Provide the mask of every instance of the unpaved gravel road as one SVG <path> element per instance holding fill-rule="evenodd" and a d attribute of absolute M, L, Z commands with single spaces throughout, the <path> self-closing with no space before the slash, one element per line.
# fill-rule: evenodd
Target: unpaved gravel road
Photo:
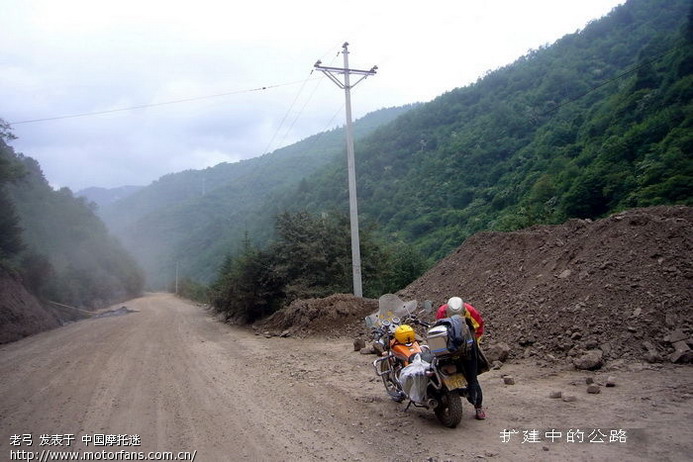
<path fill-rule="evenodd" d="M 514 362 L 480 376 L 489 418 L 482 422 L 473 419 L 471 406 L 465 402 L 465 417 L 455 430 L 440 426 L 430 410 L 404 408 L 387 399 L 369 364 L 375 358 L 354 353 L 350 339 L 329 340 L 265 337 L 220 323 L 202 308 L 168 295 L 154 294 L 125 303 L 135 313 L 80 322 L 0 347 L 0 460 L 10 460 L 10 451 L 47 449 L 82 453 L 96 449 L 81 442 L 84 435 L 140 435 L 142 446 L 109 446 L 96 448 L 114 454 L 120 451 L 162 451 L 194 453 L 197 461 L 257 460 L 280 461 L 345 460 L 349 461 L 574 460 L 689 460 L 693 450 L 693 369 L 689 366 L 656 366 L 615 362 L 597 373 L 572 371 L 557 367 L 537 367 L 533 361 Z M 586 393 L 585 377 L 604 383 L 608 375 L 616 378 L 617 386 L 595 395 Z M 42 435 L 76 435 L 71 446 L 38 446 Z M 33 447 L 12 445 L 12 435 L 32 435 Z M 576 395 L 574 403 L 548 397 L 551 390 Z M 611 430 L 625 429 L 626 442 L 608 442 Z M 568 442 L 568 431 L 584 429 L 584 442 Z M 591 442 L 588 433 L 597 428 L 606 436 L 604 443 Z M 513 374 L 516 385 L 504 385 L 501 375 Z M 562 435 L 551 442 L 545 433 L 553 428 Z M 502 430 L 518 430 L 503 443 Z M 538 430 L 538 442 L 531 442 L 531 430 Z"/>

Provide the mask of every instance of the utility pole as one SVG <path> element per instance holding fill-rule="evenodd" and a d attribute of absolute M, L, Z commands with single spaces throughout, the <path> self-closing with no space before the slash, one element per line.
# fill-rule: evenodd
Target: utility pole
<path fill-rule="evenodd" d="M 356 186 L 352 119 L 350 90 L 356 85 L 367 77 L 376 73 L 378 66 L 374 66 L 369 70 L 350 69 L 348 61 L 348 42 L 343 43 L 344 68 L 322 66 L 319 60 L 315 63 L 314 67 L 322 72 L 340 88 L 344 89 L 346 104 L 346 136 L 350 219 L 353 280 L 353 289 L 355 297 L 362 297 L 362 282 L 358 216 Z M 351 74 L 362 76 L 354 84 L 349 83 Z M 344 74 L 344 83 L 339 79 L 336 74 Z"/>
<path fill-rule="evenodd" d="M 176 261 L 176 265 L 175 282 L 175 295 L 178 295 L 178 288 L 179 270 L 179 265 L 178 261 Z"/>

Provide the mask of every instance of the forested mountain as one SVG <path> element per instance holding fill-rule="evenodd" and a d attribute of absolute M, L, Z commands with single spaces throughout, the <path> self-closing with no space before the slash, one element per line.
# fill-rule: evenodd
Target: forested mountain
<path fill-rule="evenodd" d="M 546 47 L 530 52 L 513 63 L 488 73 L 472 85 L 451 91 L 405 114 L 357 144 L 357 171 L 360 215 L 390 234 L 415 244 L 423 253 L 439 260 L 473 233 L 483 230 L 512 230 L 539 223 L 559 223 L 570 217 L 596 218 L 617 210 L 640 206 L 693 203 L 693 91 L 692 10 L 690 0 L 630 0 L 604 17 Z M 346 172 L 342 165 L 332 164 L 302 183 L 293 193 L 272 200 L 277 210 L 306 208 L 317 211 L 333 208 L 347 210 Z"/>
<path fill-rule="evenodd" d="M 274 231 L 273 219 L 276 209 L 266 205 L 267 198 L 278 191 L 293 190 L 305 177 L 331 163 L 343 161 L 344 142 L 344 129 L 334 129 L 310 137 L 298 143 L 263 156 L 230 164 L 224 163 L 202 170 L 193 170 L 167 175 L 150 185 L 120 201 L 103 207 L 99 212 L 106 223 L 136 257 L 145 270 L 150 287 L 158 289 L 165 287 L 174 280 L 177 266 L 181 276 L 208 282 L 213 280 L 227 255 L 239 252 L 246 235 L 253 243 L 264 244 Z M 414 105 L 378 110 L 354 122 L 355 139 L 360 139 L 414 107 Z"/>
<path fill-rule="evenodd" d="M 443 94 L 431 102 L 413 107 L 361 137 L 355 145 L 361 224 L 390 241 L 414 244 L 432 262 L 446 255 L 472 234 L 482 230 L 512 230 L 540 223 L 559 223 L 570 217 L 596 218 L 621 209 L 655 204 L 693 204 L 693 119 L 691 99 L 693 92 L 692 10 L 690 0 L 630 0 L 609 14 L 552 44 L 531 51 L 505 67 L 488 72 L 475 83 Z M 155 288 L 173 279 L 177 262 L 182 274 L 208 283 L 226 255 L 248 254 L 248 242 L 262 245 L 275 231 L 275 216 L 307 210 L 318 216 L 345 215 L 348 205 L 343 130 L 334 130 L 254 160 L 167 176 L 102 213 L 107 221 L 144 264 Z M 225 270 L 238 272 L 240 266 L 228 261 Z"/>
<path fill-rule="evenodd" d="M 45 179 L 39 165 L 34 159 L 16 153 L 8 143 L 13 137 L 3 122 L 0 134 L 0 269 L 19 274 L 25 287 L 38 297 L 66 304 L 89 308 L 94 308 L 138 295 L 143 288 L 143 274 L 134 261 L 114 238 L 108 234 L 106 227 L 84 200 L 75 198 L 69 189 L 53 190 Z"/>

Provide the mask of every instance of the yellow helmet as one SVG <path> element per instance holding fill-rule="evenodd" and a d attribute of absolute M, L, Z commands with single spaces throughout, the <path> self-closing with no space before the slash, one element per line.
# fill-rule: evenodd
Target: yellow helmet
<path fill-rule="evenodd" d="M 412 327 L 408 325 L 404 324 L 399 326 L 395 330 L 394 335 L 397 342 L 402 344 L 406 344 L 411 343 L 415 341 L 415 333 Z"/>

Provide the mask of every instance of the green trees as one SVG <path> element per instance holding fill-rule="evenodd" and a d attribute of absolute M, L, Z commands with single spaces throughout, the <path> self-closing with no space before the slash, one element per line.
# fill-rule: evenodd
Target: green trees
<path fill-rule="evenodd" d="M 348 223 L 343 216 L 326 215 L 321 217 L 315 217 L 303 211 L 292 214 L 287 212 L 278 215 L 276 222 L 277 239 L 271 249 L 276 259 L 276 270 L 279 277 L 286 282 L 285 292 L 289 299 L 303 297 L 312 298 L 325 296 L 333 293 L 348 292 L 351 287 L 350 235 Z M 365 234 L 364 248 L 368 248 L 369 234 Z"/>
<path fill-rule="evenodd" d="M 348 217 L 338 214 L 312 215 L 304 210 L 293 213 L 284 212 L 275 219 L 276 239 L 266 250 L 255 249 L 246 237 L 243 252 L 234 258 L 228 258 L 221 269 L 219 277 L 212 287 L 212 302 L 217 310 L 242 322 L 250 322 L 272 313 L 285 304 L 299 298 L 312 298 L 323 297 L 336 293 L 350 293 L 352 289 L 350 230 Z M 365 296 L 375 297 L 386 292 L 399 290 L 420 275 L 425 268 L 424 259 L 412 248 L 401 243 L 388 245 L 377 241 L 372 230 L 366 228 L 361 232 L 362 270 Z"/>
<path fill-rule="evenodd" d="M 13 138 L 8 125 L 0 119 L 0 265 L 7 261 L 23 249 L 23 245 L 21 237 L 21 229 L 19 225 L 19 220 L 14 206 L 7 194 L 6 185 L 20 176 L 21 168 L 14 158 L 13 152 L 7 142 Z"/>
<path fill-rule="evenodd" d="M 23 249 L 23 244 L 21 238 L 21 230 L 14 206 L 4 191 L 0 189 L 0 263 L 9 259 Z"/>

